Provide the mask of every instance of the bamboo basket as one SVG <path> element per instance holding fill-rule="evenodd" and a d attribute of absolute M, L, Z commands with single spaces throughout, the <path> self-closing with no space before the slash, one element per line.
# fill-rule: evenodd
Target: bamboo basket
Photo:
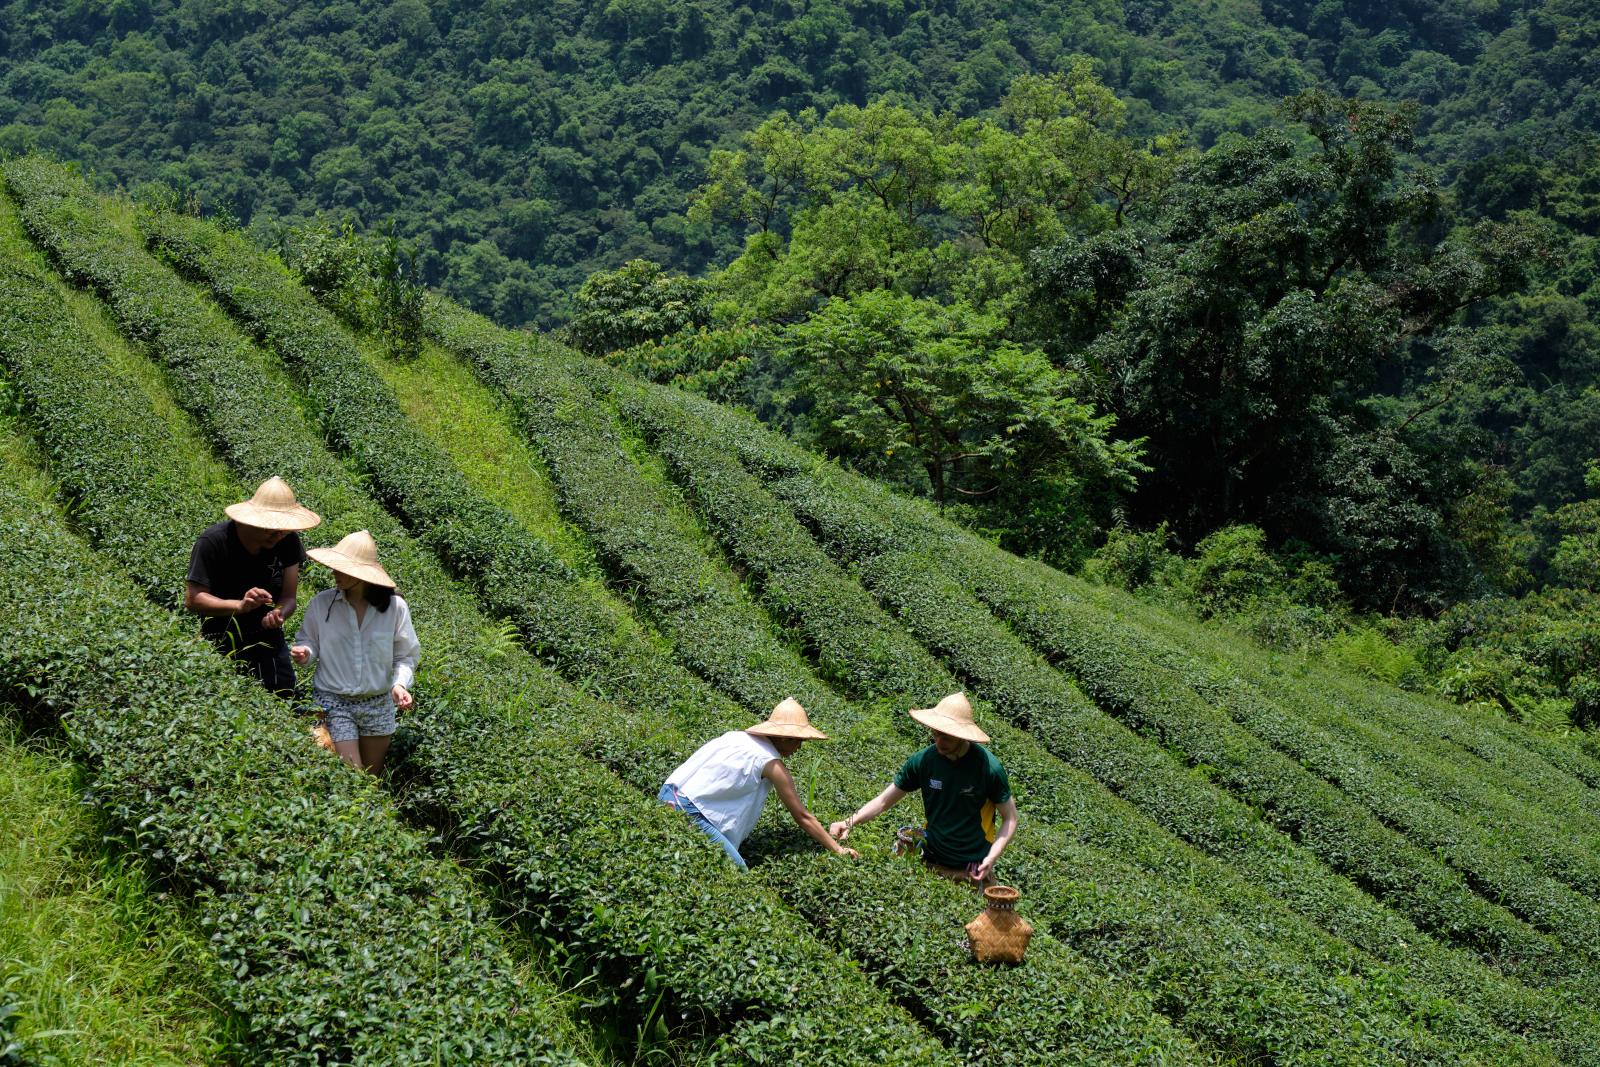
<path fill-rule="evenodd" d="M 983 891 L 989 907 L 965 927 L 974 958 L 981 963 L 1020 964 L 1023 960 L 1028 942 L 1034 931 L 1032 925 L 1015 913 L 1014 907 L 1021 894 L 1017 889 L 1007 886 L 992 886 Z"/>

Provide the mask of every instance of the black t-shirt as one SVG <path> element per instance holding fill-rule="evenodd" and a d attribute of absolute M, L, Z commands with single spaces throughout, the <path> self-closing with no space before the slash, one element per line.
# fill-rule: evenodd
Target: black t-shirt
<path fill-rule="evenodd" d="M 222 599 L 239 599 L 251 588 L 260 587 L 272 594 L 274 602 L 282 598 L 285 569 L 305 563 L 307 557 L 298 533 L 289 533 L 274 546 L 253 555 L 246 550 L 238 536 L 235 521 L 228 519 L 208 527 L 197 540 L 192 551 L 187 580 Z M 270 604 L 239 616 L 214 616 L 203 619 L 202 632 L 215 640 L 237 641 L 239 647 L 263 641 L 274 645 L 284 640 L 281 628 L 268 631 L 260 622 L 271 609 Z"/>

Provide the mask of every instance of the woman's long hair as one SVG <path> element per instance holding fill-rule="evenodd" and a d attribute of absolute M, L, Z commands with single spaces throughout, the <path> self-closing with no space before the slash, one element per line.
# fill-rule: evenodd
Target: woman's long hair
<path fill-rule="evenodd" d="M 365 597 L 368 603 L 380 613 L 387 612 L 396 593 L 394 588 L 368 583 L 365 590 Z"/>

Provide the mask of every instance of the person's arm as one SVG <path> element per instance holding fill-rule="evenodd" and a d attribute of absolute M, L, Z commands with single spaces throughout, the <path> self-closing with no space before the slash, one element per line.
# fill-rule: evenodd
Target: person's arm
<path fill-rule="evenodd" d="M 1018 822 L 1018 814 L 1014 798 L 1009 798 L 995 808 L 1000 820 L 996 836 L 985 858 L 980 864 L 974 875 L 974 880 L 980 882 L 989 875 L 994 865 L 1009 843 L 1016 829 Z"/>
<path fill-rule="evenodd" d="M 790 771 L 781 759 L 773 759 L 766 764 L 762 775 L 769 780 L 796 823 L 816 842 L 833 853 L 859 859 L 859 853 L 837 843 L 827 832 L 816 818 L 805 806 L 799 795 Z"/>
<path fill-rule="evenodd" d="M 190 612 L 204 616 L 232 616 L 244 614 L 270 603 L 272 599 L 269 592 L 259 587 L 255 587 L 247 591 L 242 598 L 236 600 L 217 597 L 205 587 L 191 581 L 186 582 L 185 607 Z"/>
<path fill-rule="evenodd" d="M 298 665 L 304 666 L 316 661 L 320 640 L 320 630 L 321 620 L 314 611 L 308 611 L 307 615 L 302 618 L 300 626 L 290 650 L 291 659 Z"/>
<path fill-rule="evenodd" d="M 847 819 L 833 823 L 829 828 L 829 833 L 840 841 L 846 840 L 854 826 L 868 822 L 892 807 L 909 793 L 892 784 Z"/>
<path fill-rule="evenodd" d="M 270 611 L 263 617 L 262 624 L 264 628 L 271 629 L 280 628 L 286 620 L 292 616 L 297 604 L 297 594 L 300 569 L 298 564 L 284 568 L 283 576 L 283 592 L 277 606 Z"/>
<path fill-rule="evenodd" d="M 408 709 L 414 703 L 409 689 L 415 678 L 415 667 L 420 654 L 420 645 L 415 633 L 408 606 L 402 598 L 395 596 L 393 606 L 397 611 L 393 669 L 391 677 L 391 694 L 397 707 L 402 710 Z"/>

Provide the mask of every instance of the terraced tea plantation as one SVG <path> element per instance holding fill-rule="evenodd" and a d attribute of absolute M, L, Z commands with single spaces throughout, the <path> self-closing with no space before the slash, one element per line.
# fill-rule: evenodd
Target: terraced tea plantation
<path fill-rule="evenodd" d="M 269 1063 L 1244 1064 L 1600 1064 L 1600 764 L 1574 745 L 1261 651 L 994 548 L 930 511 L 799 450 L 738 413 L 630 377 L 437 300 L 427 306 L 425 352 L 401 363 L 317 304 L 275 258 L 208 223 L 99 198 L 56 164 L 23 158 L 0 170 L 0 538 L 0 707 L 10 730 L 70 756 L 120 863 L 137 865 L 143 921 L 171 924 L 200 1031 L 147 1056 Z M 297 712 L 234 673 L 181 610 L 182 578 L 194 536 L 273 473 L 327 519 L 308 544 L 369 528 L 413 610 L 425 662 L 383 780 L 352 772 L 313 744 Z M 824 822 L 843 817 L 878 792 L 925 734 L 904 712 L 966 689 L 1012 778 L 1023 824 L 997 871 L 1038 931 L 1021 968 L 979 967 L 961 945 L 978 898 L 888 854 L 900 810 L 859 830 L 860 862 L 825 856 L 771 803 L 738 871 L 686 820 L 654 801 L 664 775 L 700 743 L 794 695 L 832 738 L 793 760 L 802 795 Z M 84 1062 L 81 1043 L 12 948 L 0 962 L 0 1062 Z M 115 928 L 128 909 L 93 905 L 78 920 Z M 159 1009 L 130 996 L 127 1018 Z"/>

